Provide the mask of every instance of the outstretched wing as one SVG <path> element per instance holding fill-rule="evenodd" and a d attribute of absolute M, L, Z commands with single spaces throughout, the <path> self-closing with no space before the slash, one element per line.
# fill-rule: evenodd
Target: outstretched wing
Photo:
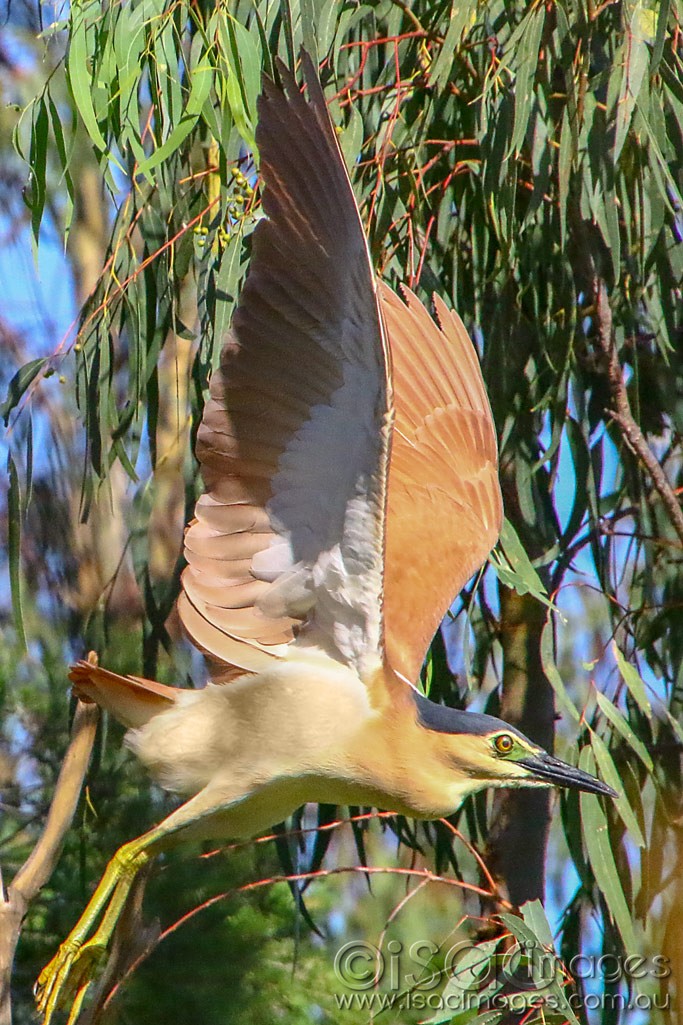
<path fill-rule="evenodd" d="M 439 327 L 416 297 L 405 288 L 406 304 L 387 287 L 380 285 L 381 304 L 392 353 L 395 414 L 388 485 L 384 595 L 385 648 L 388 663 L 411 682 L 416 680 L 429 644 L 455 595 L 483 562 L 498 539 L 502 517 L 502 501 L 498 476 L 495 429 L 476 352 L 460 318 L 435 296 Z"/>
<path fill-rule="evenodd" d="M 283 89 L 266 79 L 258 110 L 257 141 L 260 153 L 266 218 L 255 228 L 250 268 L 211 389 L 196 445 L 206 489 L 186 534 L 186 567 L 178 611 L 191 640 L 215 663 L 214 679 L 228 679 L 231 665 L 255 671 L 266 667 L 297 635 L 321 645 L 336 658 L 357 666 L 380 656 L 383 541 L 390 404 L 386 350 L 374 276 L 358 211 L 315 69 L 306 54 L 303 58 L 309 101 L 305 100 L 288 70 L 280 67 Z"/>

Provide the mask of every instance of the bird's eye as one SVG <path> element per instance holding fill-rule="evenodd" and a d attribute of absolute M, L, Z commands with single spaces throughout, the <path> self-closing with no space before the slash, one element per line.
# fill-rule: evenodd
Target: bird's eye
<path fill-rule="evenodd" d="M 496 737 L 494 742 L 497 752 L 504 755 L 509 753 L 513 749 L 514 743 L 512 737 L 508 734 L 501 734 Z"/>

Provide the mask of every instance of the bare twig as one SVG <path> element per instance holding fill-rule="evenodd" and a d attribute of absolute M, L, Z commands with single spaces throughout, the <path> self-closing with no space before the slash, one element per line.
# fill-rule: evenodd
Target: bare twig
<path fill-rule="evenodd" d="M 625 443 L 645 467 L 651 478 L 654 486 L 660 496 L 675 530 L 683 545 L 683 511 L 674 490 L 646 441 L 632 414 L 620 362 L 618 357 L 612 324 L 612 315 L 607 296 L 607 290 L 604 281 L 596 276 L 593 283 L 598 330 L 598 341 L 607 361 L 607 377 L 613 405 L 611 413 L 612 419 L 620 427 Z"/>
<path fill-rule="evenodd" d="M 280 874 L 256 880 L 217 894 L 192 908 L 160 933 L 155 942 L 134 961 L 111 989 L 102 1005 L 102 1009 L 108 1008 L 121 987 L 156 947 L 197 915 L 218 903 L 232 898 L 239 894 L 247 893 L 282 882 L 318 880 L 345 874 L 380 875 L 391 875 L 420 880 L 422 884 L 434 883 L 453 887 L 485 897 L 493 901 L 502 909 L 508 911 L 513 909 L 513 905 L 505 899 L 478 886 L 459 880 L 439 875 L 427 869 L 417 868 L 405 868 L 397 866 L 376 866 L 358 865 L 287 874 Z"/>
<path fill-rule="evenodd" d="M 401 9 L 408 20 L 410 20 L 416 29 L 427 37 L 429 34 L 411 8 L 411 6 L 404 0 L 390 0 L 393 4 Z"/>
<path fill-rule="evenodd" d="M 73 818 L 93 745 L 99 713 L 97 706 L 79 701 L 76 708 L 69 745 L 61 768 L 44 830 L 32 852 L 7 889 L 0 886 L 0 1025 L 11 1025 L 11 1005 L 10 978 L 13 961 L 23 919 L 30 902 L 49 878 L 60 855 L 65 836 Z"/>

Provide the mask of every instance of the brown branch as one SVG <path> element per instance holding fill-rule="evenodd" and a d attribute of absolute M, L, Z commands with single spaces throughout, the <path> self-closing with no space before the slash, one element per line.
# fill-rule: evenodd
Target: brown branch
<path fill-rule="evenodd" d="M 112 987 L 101 1005 L 101 1010 L 106 1010 L 114 999 L 120 988 L 157 946 L 201 912 L 224 900 L 282 882 L 319 880 L 343 874 L 384 875 L 392 875 L 419 880 L 421 885 L 435 883 L 453 887 L 485 897 L 494 902 L 505 911 L 513 910 L 510 902 L 496 894 L 488 892 L 481 887 L 459 880 L 439 875 L 427 869 L 409 868 L 394 866 L 370 866 L 358 865 L 287 874 L 280 874 L 250 882 L 215 895 L 189 910 L 173 923 L 160 932 L 149 948 L 140 953 Z M 84 1021 L 82 1025 L 91 1025 L 91 1021 Z"/>
<path fill-rule="evenodd" d="M 54 795 L 43 832 L 26 862 L 18 872 L 10 888 L 10 893 L 19 894 L 28 905 L 49 878 L 60 855 L 64 840 L 75 812 L 93 744 L 100 710 L 95 704 L 78 701 L 72 728 L 71 739 L 57 781 Z"/>
<path fill-rule="evenodd" d="M 0 1025 L 11 1025 L 11 1001 L 10 982 L 12 966 L 23 919 L 30 902 L 49 878 L 60 855 L 64 840 L 76 809 L 95 736 L 99 712 L 97 706 L 79 701 L 76 708 L 69 745 L 59 775 L 44 830 L 27 860 L 17 873 L 11 885 L 5 890 L 0 883 Z"/>
<path fill-rule="evenodd" d="M 411 8 L 411 6 L 404 0 L 390 0 L 393 4 L 401 9 L 408 20 L 411 21 L 417 31 L 427 37 L 429 34 Z"/>
<path fill-rule="evenodd" d="M 666 509 L 675 530 L 683 545 L 683 512 L 675 492 L 637 424 L 632 413 L 617 351 L 612 322 L 612 312 L 608 302 L 606 285 L 603 280 L 595 276 L 593 282 L 594 299 L 597 319 L 599 345 L 606 359 L 608 383 L 613 405 L 611 417 L 620 428 L 626 445 L 645 467 Z"/>

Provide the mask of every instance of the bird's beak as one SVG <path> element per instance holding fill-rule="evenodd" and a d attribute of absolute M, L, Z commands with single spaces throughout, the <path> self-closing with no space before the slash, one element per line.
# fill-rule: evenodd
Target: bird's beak
<path fill-rule="evenodd" d="M 619 796 L 617 792 L 607 785 L 583 770 L 572 766 L 543 751 L 538 754 L 517 760 L 517 764 L 527 769 L 531 775 L 540 781 L 549 783 L 553 785 L 575 789 L 591 793 L 601 794 L 615 798 Z"/>

